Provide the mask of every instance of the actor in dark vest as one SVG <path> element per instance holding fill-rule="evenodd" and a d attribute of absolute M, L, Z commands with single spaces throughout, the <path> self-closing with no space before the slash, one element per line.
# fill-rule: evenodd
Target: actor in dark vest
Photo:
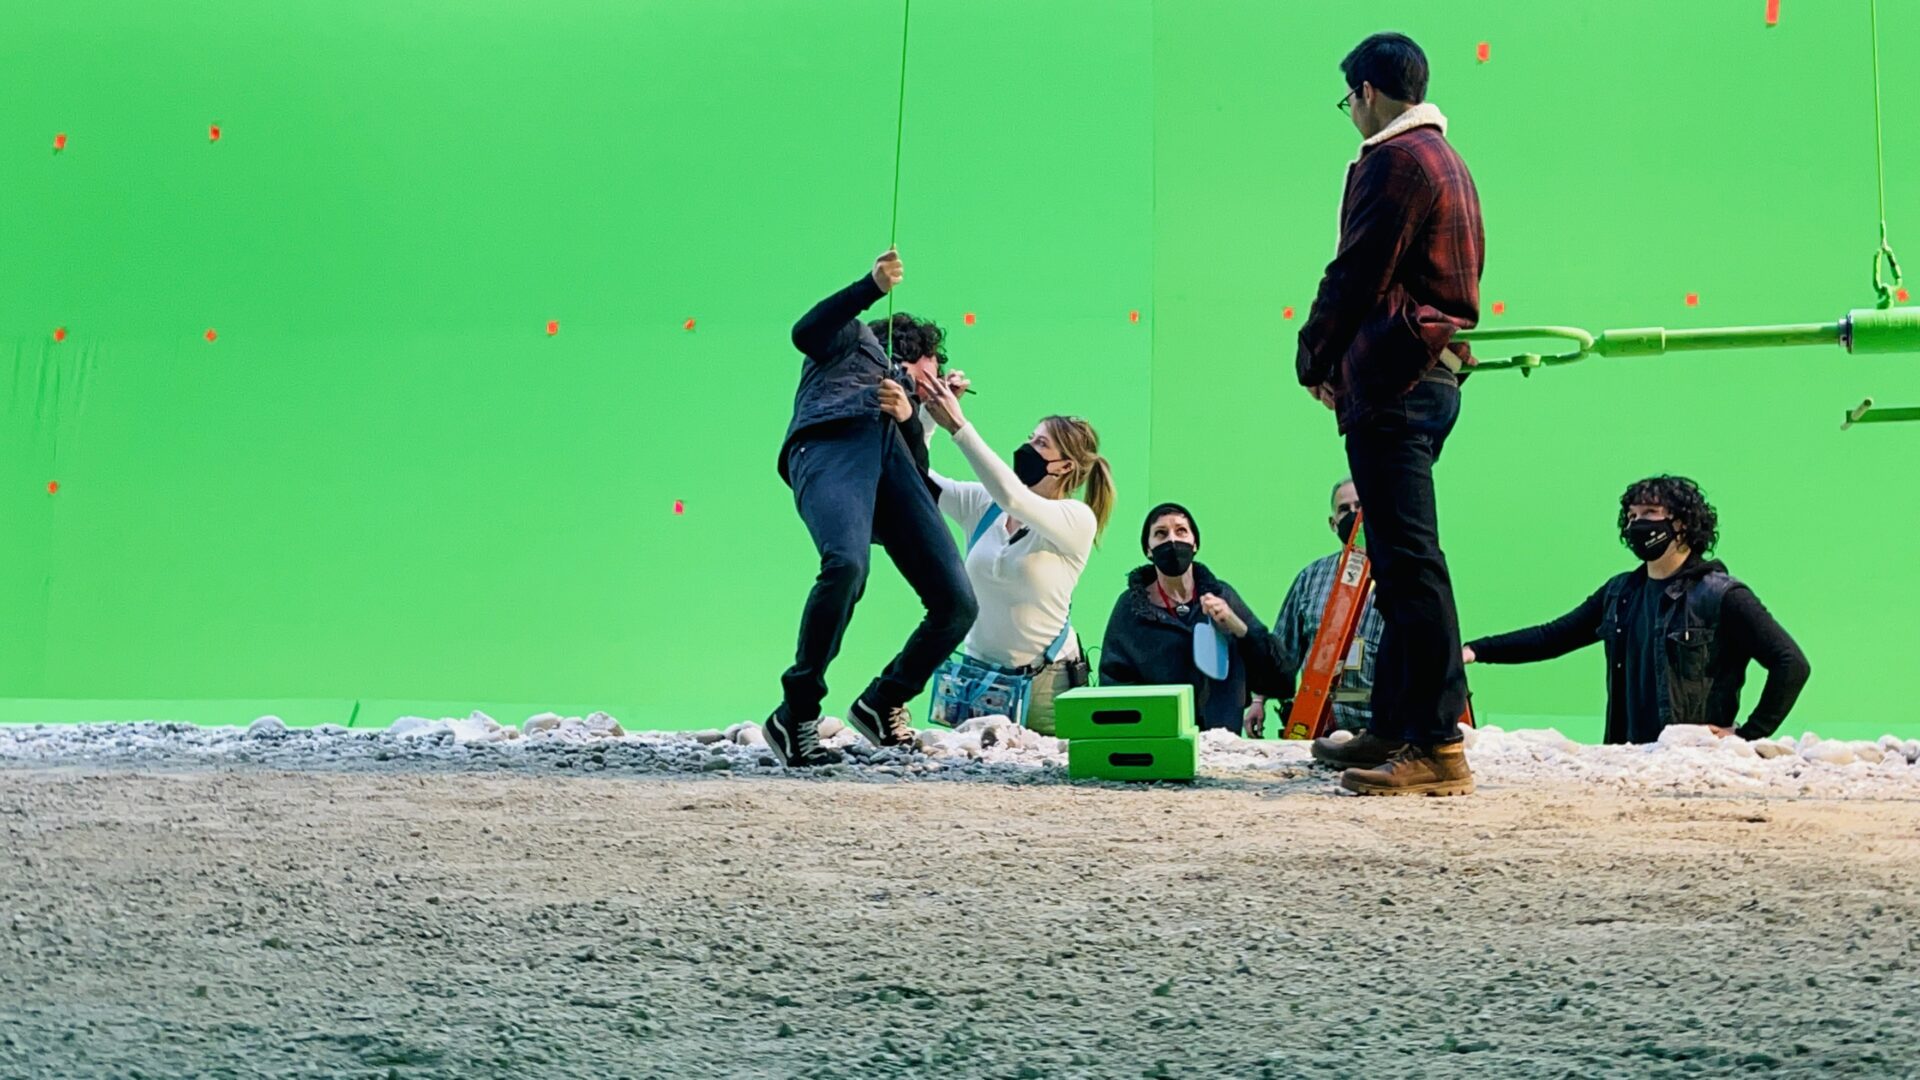
<path fill-rule="evenodd" d="M 1683 477 L 1659 476 L 1634 483 L 1621 497 L 1619 520 L 1623 541 L 1644 565 L 1610 579 L 1573 611 L 1544 625 L 1472 641 L 1462 650 L 1465 662 L 1522 663 L 1555 658 L 1598 641 L 1604 644 L 1608 677 L 1605 743 L 1651 743 L 1670 724 L 1706 725 L 1719 734 L 1760 740 L 1780 728 L 1809 676 L 1809 662 L 1748 586 L 1730 575 L 1722 562 L 1707 558 L 1718 538 L 1717 514 L 1694 482 Z M 1739 712 L 1748 663 L 1756 659 L 1767 672 L 1765 687 L 1753 711 L 1742 723 Z"/>

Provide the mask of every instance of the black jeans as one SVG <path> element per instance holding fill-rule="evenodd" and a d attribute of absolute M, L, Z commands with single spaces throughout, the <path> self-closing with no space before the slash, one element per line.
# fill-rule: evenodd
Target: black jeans
<path fill-rule="evenodd" d="M 791 715 L 802 723 L 818 717 L 827 689 L 824 674 L 839 651 L 853 610 L 865 589 L 872 543 L 880 544 L 924 605 L 926 613 L 901 650 L 863 694 L 881 713 L 906 703 L 922 691 L 935 670 L 967 636 L 978 607 L 955 544 L 896 424 L 875 417 L 834 422 L 800 433 L 788 451 L 788 469 L 797 508 L 819 552 L 821 567 L 802 614 L 795 664 L 782 676 L 784 699 Z"/>
<path fill-rule="evenodd" d="M 1377 408 L 1348 431 L 1346 442 L 1349 465 L 1362 507 L 1368 554 L 1375 583 L 1375 604 L 1385 623 L 1377 650 L 1370 731 L 1383 738 L 1429 746 L 1459 738 L 1457 724 L 1465 708 L 1467 691 L 1457 613 L 1448 567 L 1440 545 L 1432 469 L 1460 413 L 1459 388 L 1448 373 L 1442 372 L 1423 379 L 1398 402 Z"/>

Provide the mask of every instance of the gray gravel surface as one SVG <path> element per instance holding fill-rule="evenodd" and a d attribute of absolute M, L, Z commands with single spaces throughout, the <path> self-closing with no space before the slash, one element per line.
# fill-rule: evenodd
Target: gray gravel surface
<path fill-rule="evenodd" d="M 674 1077 L 1907 1076 L 1918 1070 L 1920 806 L 1912 801 L 1601 793 L 1565 784 L 1492 784 L 1466 800 L 1370 800 L 1336 797 L 1328 775 L 1292 767 L 1189 786 L 1081 786 L 1033 780 L 1049 770 L 974 762 L 921 774 L 850 766 L 839 775 L 787 778 L 729 742 L 724 769 L 629 739 L 601 748 L 390 746 L 317 764 L 297 752 L 305 735 L 256 734 L 200 761 L 103 735 L 93 762 L 0 756 L 0 1077 Z"/>

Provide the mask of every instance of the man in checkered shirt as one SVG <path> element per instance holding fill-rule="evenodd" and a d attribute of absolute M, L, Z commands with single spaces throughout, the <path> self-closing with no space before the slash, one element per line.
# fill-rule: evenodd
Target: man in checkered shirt
<path fill-rule="evenodd" d="M 1295 683 L 1316 638 L 1343 550 L 1338 549 L 1303 568 L 1295 579 L 1271 628 L 1279 646 L 1280 663 L 1287 679 Z M 1339 696 L 1369 694 L 1373 683 L 1375 657 L 1383 623 L 1368 593 L 1347 659 L 1349 667 L 1337 684 L 1333 713 L 1336 728 L 1356 732 L 1366 731 L 1371 714 L 1367 701 L 1338 701 Z M 1343 547 L 1354 530 L 1361 507 L 1352 479 L 1343 479 L 1333 487 L 1328 525 Z M 1261 737 L 1268 699 L 1255 694 L 1244 718 L 1247 737 Z M 1291 702 L 1280 701 L 1278 721 L 1283 727 Z"/>
<path fill-rule="evenodd" d="M 1456 795 L 1472 793 L 1473 782 L 1458 724 L 1468 698 L 1451 576 L 1440 542 L 1433 466 L 1460 414 L 1459 384 L 1472 364 L 1471 352 L 1455 335 L 1477 325 L 1485 237 L 1477 190 L 1464 162 L 1446 139 L 1447 119 L 1426 97 L 1429 71 L 1425 53 L 1404 34 L 1384 33 L 1367 37 L 1340 65 L 1349 91 L 1339 102 L 1363 140 L 1348 170 L 1341 206 L 1339 246 L 1300 334 L 1295 371 L 1301 384 L 1336 413 L 1352 476 L 1368 509 L 1364 524 L 1382 624 L 1369 730 L 1343 741 L 1315 740 L 1314 759 L 1345 768 L 1340 786 L 1364 795 Z"/>

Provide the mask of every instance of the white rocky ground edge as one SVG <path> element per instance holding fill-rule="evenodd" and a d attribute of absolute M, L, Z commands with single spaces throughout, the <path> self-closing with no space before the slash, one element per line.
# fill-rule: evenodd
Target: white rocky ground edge
<path fill-rule="evenodd" d="M 0 763 L 245 764 L 297 769 L 382 769 L 422 765 L 458 769 L 555 769 L 652 773 L 780 772 L 756 723 L 696 732 L 629 732 L 604 712 L 582 718 L 540 713 L 515 729 L 478 712 L 464 718 L 403 717 L 387 729 L 289 728 L 276 717 L 263 716 L 246 728 L 206 728 L 177 723 L 0 726 Z M 1488 727 L 1467 732 L 1470 761 L 1481 784 L 1566 784 L 1622 790 L 1885 798 L 1920 796 L 1920 740 L 1824 741 L 1814 734 L 1755 742 L 1717 738 L 1702 727 L 1671 727 L 1657 744 L 1642 746 L 1579 745 L 1553 729 L 1509 731 Z M 913 749 L 873 750 L 835 718 L 822 721 L 822 743 L 847 753 L 847 764 L 809 771 L 812 776 L 890 780 L 907 778 L 986 779 L 1020 783 L 1065 782 L 1066 743 L 991 717 L 968 722 L 957 731 L 922 730 Z M 1211 780 L 1300 778 L 1315 774 L 1303 742 L 1245 740 L 1217 730 L 1203 735 L 1202 777 Z"/>

